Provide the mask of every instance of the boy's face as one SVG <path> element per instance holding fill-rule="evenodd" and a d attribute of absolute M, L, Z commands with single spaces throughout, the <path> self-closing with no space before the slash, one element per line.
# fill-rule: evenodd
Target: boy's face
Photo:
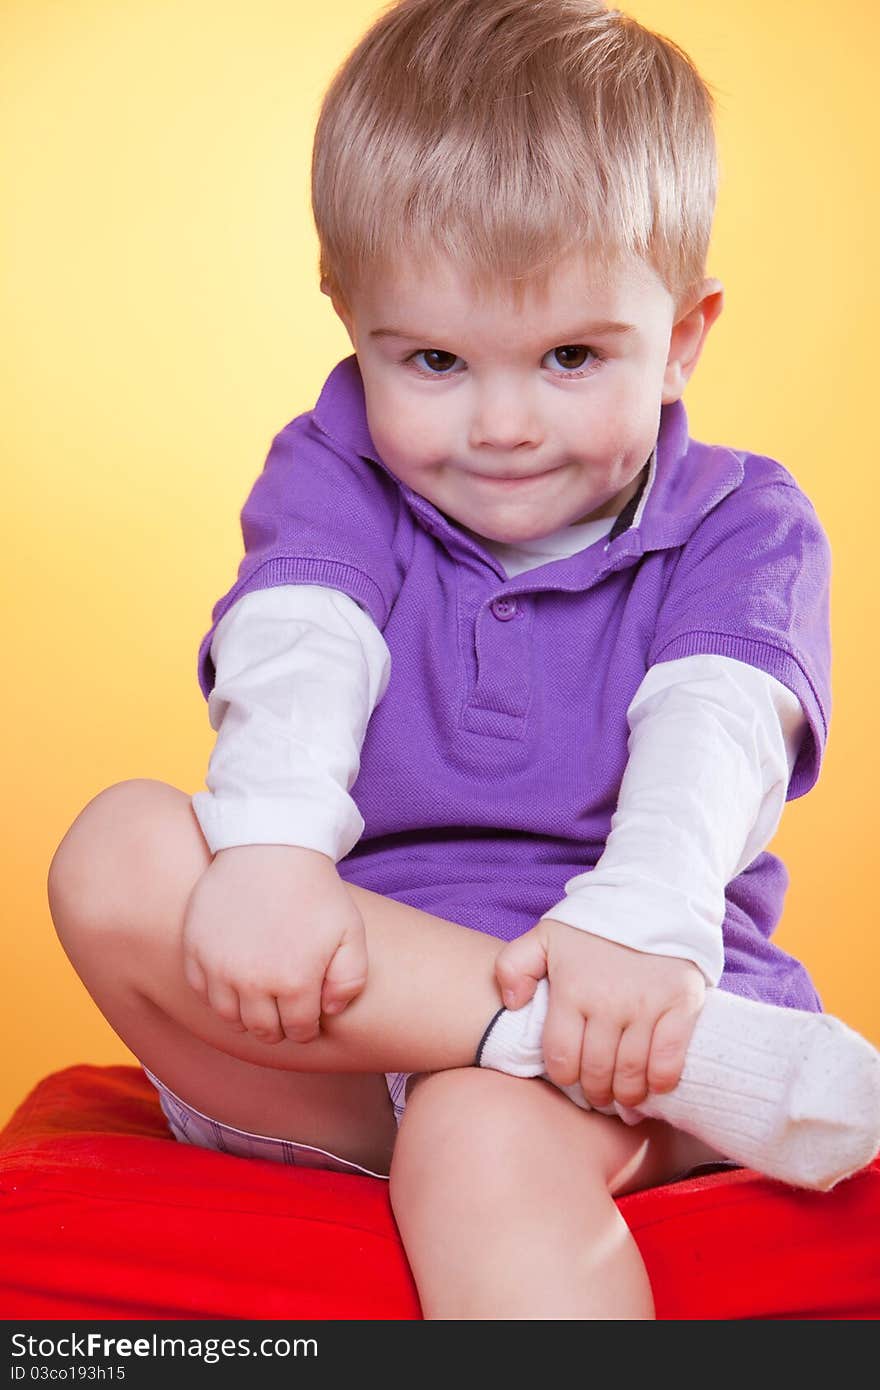
<path fill-rule="evenodd" d="M 371 281 L 347 307 L 333 302 L 349 333 L 363 379 L 369 431 L 384 463 L 405 483 L 454 521 L 484 537 L 508 543 L 541 537 L 569 524 L 616 516 L 638 487 L 657 438 L 661 405 L 679 398 L 723 300 L 720 282 L 707 280 L 683 313 L 676 314 L 674 300 L 652 269 L 641 261 L 628 262 L 611 272 L 591 271 L 580 256 L 562 263 L 545 291 L 529 289 L 519 312 L 510 302 L 477 300 L 450 264 L 425 270 L 409 265 Z"/>

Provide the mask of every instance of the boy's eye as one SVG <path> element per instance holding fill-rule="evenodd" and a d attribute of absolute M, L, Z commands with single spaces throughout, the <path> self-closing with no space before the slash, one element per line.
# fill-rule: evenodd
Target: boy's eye
<path fill-rule="evenodd" d="M 577 369 L 584 365 L 587 356 L 592 354 L 590 349 L 582 345 L 566 345 L 553 349 L 553 355 L 559 364 L 569 368 Z"/>
<path fill-rule="evenodd" d="M 559 376 L 584 376 L 601 360 L 596 352 L 585 345 L 569 345 L 556 346 L 547 356 L 555 359 L 557 366 L 561 365 L 568 370 L 553 373 Z M 411 354 L 403 360 L 407 363 L 413 363 L 417 372 L 424 376 L 452 375 L 451 366 L 460 359 L 452 353 L 437 349 L 424 349 Z M 427 370 L 418 365 L 417 358 L 422 358 L 428 366 Z"/>
<path fill-rule="evenodd" d="M 413 360 L 422 356 L 431 368 L 429 374 L 439 375 L 449 374 L 448 364 L 459 360 L 456 356 L 443 350 L 427 349 L 413 354 L 408 360 Z M 436 366 L 438 370 L 434 370 Z"/>

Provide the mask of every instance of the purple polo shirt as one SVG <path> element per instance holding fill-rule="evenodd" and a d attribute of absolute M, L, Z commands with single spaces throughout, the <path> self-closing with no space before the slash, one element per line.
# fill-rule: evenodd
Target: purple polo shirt
<path fill-rule="evenodd" d="M 236 600 L 255 589 L 306 582 L 339 588 L 364 607 L 383 634 L 393 661 L 388 688 L 369 720 L 352 794 L 366 825 L 360 841 L 337 866 L 343 879 L 507 941 L 520 935 L 564 895 L 565 881 L 595 865 L 604 850 L 627 758 L 627 709 L 650 665 L 697 653 L 715 653 L 752 664 L 776 677 L 799 697 L 809 723 L 786 798 L 803 796 L 818 778 L 830 714 L 829 544 L 812 504 L 787 471 L 773 459 L 691 440 L 682 402 L 663 406 L 654 466 L 609 533 L 582 551 L 508 579 L 492 553 L 389 471 L 370 438 L 358 360 L 352 354 L 332 369 L 314 409 L 298 416 L 278 434 L 240 515 L 245 549 L 235 585 L 217 602 L 199 652 L 199 683 L 207 699 L 216 677 L 209 649 L 217 623 Z M 789 874 L 778 857 L 763 851 L 726 889 L 724 989 L 783 1005 L 817 1011 L 819 998 L 804 967 L 769 941 L 781 914 Z"/>

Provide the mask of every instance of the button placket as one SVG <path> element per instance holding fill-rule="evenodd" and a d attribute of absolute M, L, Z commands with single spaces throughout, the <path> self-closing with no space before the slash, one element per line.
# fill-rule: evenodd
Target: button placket
<path fill-rule="evenodd" d="M 532 675 L 529 654 L 533 613 L 529 606 L 514 596 L 498 595 L 493 599 L 484 599 L 475 612 L 474 649 L 476 660 L 476 680 L 462 715 L 462 726 L 474 732 L 496 737 L 519 739 L 523 738 L 532 697 Z"/>

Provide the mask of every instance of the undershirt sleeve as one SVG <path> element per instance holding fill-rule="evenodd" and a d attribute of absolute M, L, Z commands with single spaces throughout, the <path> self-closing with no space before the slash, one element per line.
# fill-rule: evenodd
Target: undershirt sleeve
<path fill-rule="evenodd" d="M 192 806 L 212 854 L 236 844 L 294 844 L 323 852 L 338 863 L 363 834 L 364 822 L 349 792 L 359 772 L 359 757 L 369 717 L 384 694 L 390 674 L 390 654 L 380 630 L 353 599 L 337 589 L 312 584 L 279 586 L 252 592 L 236 602 L 218 623 L 211 649 L 217 675 L 208 700 L 209 721 L 218 734 L 206 774 L 207 791 L 193 795 Z"/>

